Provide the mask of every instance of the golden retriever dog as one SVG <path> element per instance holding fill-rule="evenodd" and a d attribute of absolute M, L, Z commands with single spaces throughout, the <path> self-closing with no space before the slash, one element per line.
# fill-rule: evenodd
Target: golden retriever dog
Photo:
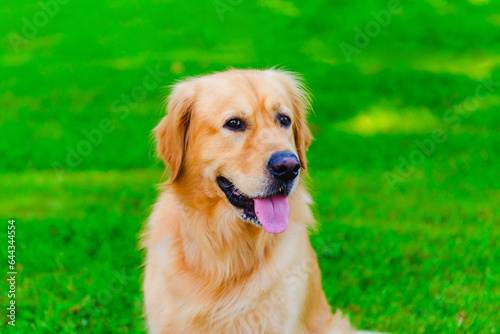
<path fill-rule="evenodd" d="M 339 311 L 333 315 L 323 292 L 317 258 L 308 238 L 308 228 L 314 227 L 314 219 L 310 209 L 311 199 L 303 182 L 307 168 L 306 152 L 312 138 L 306 123 L 306 111 L 309 105 L 307 93 L 295 75 L 281 70 L 232 70 L 189 79 L 176 84 L 168 100 L 168 113 L 155 129 L 158 152 L 170 169 L 169 180 L 164 186 L 147 224 L 143 240 L 146 251 L 144 289 L 145 311 L 149 332 L 153 334 L 189 333 L 355 333 L 349 322 Z"/>

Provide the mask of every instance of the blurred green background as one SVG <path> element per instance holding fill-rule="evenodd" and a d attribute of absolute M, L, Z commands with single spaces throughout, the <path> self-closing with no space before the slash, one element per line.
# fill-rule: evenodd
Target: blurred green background
<path fill-rule="evenodd" d="M 185 76 L 229 68 L 265 68 L 277 65 L 302 74 L 314 96 L 310 125 L 316 139 L 309 152 L 311 183 L 320 230 L 311 237 L 320 260 L 325 291 L 332 306 L 341 308 L 359 328 L 401 333 L 494 333 L 499 331 L 500 147 L 500 2 L 495 0 L 458 0 L 394 1 L 372 0 L 306 1 L 264 0 L 176 1 L 64 0 L 18 1 L 1 4 L 0 45 L 0 215 L 6 232 L 8 217 L 17 219 L 17 324 L 8 332 L 27 333 L 143 333 L 141 282 L 142 253 L 137 249 L 137 237 L 157 195 L 156 185 L 162 178 L 162 165 L 155 159 L 150 132 L 163 114 L 164 87 Z M 0 252 L 7 268 L 7 236 L 1 232 Z M 2 308 L 8 303 L 4 281 L 0 300 Z M 2 332 L 8 326 L 2 315 Z"/>

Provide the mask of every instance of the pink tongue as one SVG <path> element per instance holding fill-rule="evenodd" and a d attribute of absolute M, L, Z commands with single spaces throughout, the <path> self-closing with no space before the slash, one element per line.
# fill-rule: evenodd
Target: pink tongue
<path fill-rule="evenodd" d="M 278 195 L 266 198 L 255 198 L 254 201 L 255 212 L 265 231 L 271 233 L 280 233 L 285 231 L 288 225 L 288 222 L 290 211 L 288 200 L 285 196 Z"/>

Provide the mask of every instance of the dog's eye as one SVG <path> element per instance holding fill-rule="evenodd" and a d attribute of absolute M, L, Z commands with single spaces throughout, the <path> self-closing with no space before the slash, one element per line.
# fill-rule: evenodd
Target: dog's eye
<path fill-rule="evenodd" d="M 227 121 L 224 126 L 229 129 L 232 130 L 237 131 L 241 131 L 245 130 L 245 124 L 243 120 L 236 118 L 234 118 Z"/>
<path fill-rule="evenodd" d="M 282 126 L 287 127 L 291 124 L 291 120 L 288 116 L 282 115 L 280 116 L 279 117 L 279 121 Z"/>

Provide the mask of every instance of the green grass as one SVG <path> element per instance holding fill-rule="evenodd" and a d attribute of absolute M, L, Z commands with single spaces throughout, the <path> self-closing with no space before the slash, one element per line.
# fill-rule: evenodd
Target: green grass
<path fill-rule="evenodd" d="M 489 0 L 450 1 L 446 0 L 402 1 L 402 12 L 392 15 L 391 22 L 348 62 L 341 51 L 340 43 L 354 44 L 355 27 L 362 29 L 373 19 L 371 12 L 385 10 L 389 2 L 372 0 L 288 2 L 283 0 L 243 1 L 219 17 L 212 2 L 88 0 L 68 2 L 15 51 L 8 37 L 22 32 L 25 17 L 29 22 L 41 10 L 37 2 L 19 1 L 3 5 L 0 29 L 0 219 L 17 219 L 18 303 L 16 328 L 8 328 L 3 317 L 2 331 L 21 333 L 92 333 L 121 332 L 144 333 L 140 285 L 142 254 L 137 248 L 138 235 L 157 195 L 156 188 L 163 171 L 154 156 L 150 132 L 163 114 L 164 87 L 180 78 L 232 67 L 267 67 L 278 65 L 303 74 L 314 97 L 310 125 L 316 139 L 308 155 L 316 216 L 321 226 L 311 237 L 322 267 L 324 288 L 331 304 L 347 312 L 357 327 L 397 333 L 494 333 L 499 331 L 500 217 L 500 86 L 494 84 L 487 99 L 476 95 L 483 79 L 500 82 L 500 2 Z M 128 103 L 125 96 L 139 91 L 145 77 L 157 66 L 165 74 L 142 96 Z M 417 142 L 429 141 L 438 128 L 447 140 L 437 143 L 429 156 L 423 154 Z M 7 234 L 0 233 L 1 257 L 7 259 Z M 417 156 L 424 157 L 408 171 L 401 163 Z M 3 284 L 0 305 L 7 305 L 7 284 Z M 89 144 L 85 132 L 93 133 L 97 142 Z M 67 152 L 85 150 L 78 159 Z M 102 121 L 110 123 L 111 129 L 103 129 Z"/>

